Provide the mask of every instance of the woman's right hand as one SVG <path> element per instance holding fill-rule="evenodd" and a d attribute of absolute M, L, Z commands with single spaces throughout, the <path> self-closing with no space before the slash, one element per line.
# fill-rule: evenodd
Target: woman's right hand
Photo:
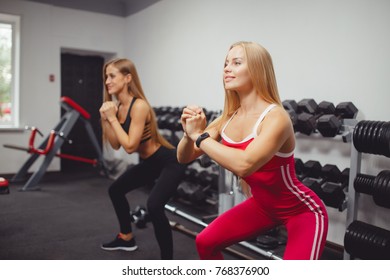
<path fill-rule="evenodd" d="M 187 133 L 186 126 L 186 120 L 193 117 L 202 112 L 202 109 L 198 106 L 194 105 L 190 105 L 188 106 L 187 106 L 183 109 L 182 114 L 180 119 L 182 127 L 184 132 Z"/>
<path fill-rule="evenodd" d="M 104 113 L 104 110 L 102 109 L 103 107 L 103 105 L 102 105 L 99 110 L 100 116 L 102 120 L 106 121 L 107 119 Z"/>
<path fill-rule="evenodd" d="M 116 116 L 118 109 L 114 102 L 110 101 L 105 101 L 107 102 L 104 102 L 99 110 L 102 119 L 108 120 L 110 122 L 116 119 L 117 118 Z"/>

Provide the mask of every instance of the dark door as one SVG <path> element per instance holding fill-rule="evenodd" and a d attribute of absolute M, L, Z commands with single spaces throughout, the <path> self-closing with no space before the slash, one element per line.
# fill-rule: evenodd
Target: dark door
<path fill-rule="evenodd" d="M 66 96 L 72 99 L 87 111 L 91 116 L 90 121 L 97 139 L 101 147 L 102 141 L 102 134 L 101 130 L 99 109 L 102 103 L 103 90 L 102 75 L 102 71 L 104 63 L 104 58 L 99 56 L 88 56 L 63 53 L 61 56 L 61 96 Z M 89 158 L 96 158 L 96 153 L 90 141 L 87 133 L 82 122 L 78 121 L 72 130 L 69 137 L 73 142 L 72 144 L 64 144 L 61 149 L 62 153 L 74 155 Z M 61 171 L 91 171 L 94 167 L 86 163 L 65 159 L 61 159 Z M 60 114 L 63 115 L 65 111 L 63 109 Z"/>

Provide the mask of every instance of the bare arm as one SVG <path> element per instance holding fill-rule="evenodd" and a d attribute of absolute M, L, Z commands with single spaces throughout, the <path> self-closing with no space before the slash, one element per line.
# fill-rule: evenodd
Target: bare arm
<path fill-rule="evenodd" d="M 280 108 L 276 108 L 269 112 L 264 120 L 263 120 L 260 134 L 249 144 L 245 150 L 242 150 L 228 147 L 221 144 L 210 137 L 201 142 L 200 149 L 219 164 L 239 176 L 244 177 L 248 176 L 268 162 L 282 147 L 290 137 L 295 137 L 291 126 L 291 122 L 285 111 Z M 194 141 L 202 132 L 198 130 L 198 132 L 191 133 L 189 136 Z M 191 121 L 187 120 L 187 126 Z"/>
<path fill-rule="evenodd" d="M 120 148 L 120 142 L 119 144 L 117 137 L 116 139 L 115 133 L 110 123 L 110 119 L 112 120 L 117 117 L 116 116 L 118 108 L 117 107 L 114 102 L 110 101 L 108 101 L 103 103 L 99 110 L 99 111 L 101 118 L 102 127 L 105 138 L 116 151 Z"/>
<path fill-rule="evenodd" d="M 184 108 L 181 117 L 181 122 L 183 127 L 184 133 L 183 137 L 180 141 L 177 148 L 177 158 L 179 163 L 188 163 L 194 160 L 200 156 L 205 153 L 201 149 L 197 148 L 194 141 L 187 135 L 186 130 L 186 120 L 197 114 L 202 115 L 202 126 L 205 126 L 206 122 L 205 116 L 203 112 L 199 107 L 195 106 L 189 106 Z M 219 141 L 219 134 L 216 128 L 211 129 L 207 128 L 203 131 L 207 131 L 213 139 Z"/>
<path fill-rule="evenodd" d="M 130 154 L 137 151 L 138 147 L 140 143 L 146 121 L 149 114 L 149 106 L 143 100 L 139 99 L 134 104 L 130 113 L 131 117 L 131 124 L 128 132 L 124 131 L 115 114 L 110 114 L 107 118 L 109 125 L 109 129 L 107 130 L 108 136 L 110 143 L 114 149 L 122 146 L 126 152 Z"/>
<path fill-rule="evenodd" d="M 177 148 L 177 156 L 179 163 L 188 163 L 194 160 L 200 156 L 205 153 L 202 149 L 197 148 L 194 141 L 188 136 L 187 136 L 185 132 L 183 137 L 180 141 Z M 220 139 L 219 133 L 217 129 L 215 127 L 211 129 L 207 127 L 204 131 L 209 133 L 210 134 L 210 138 L 214 139 L 214 141 L 219 141 Z"/>
<path fill-rule="evenodd" d="M 120 144 L 117 138 L 116 137 L 115 133 L 111 126 L 110 122 L 106 119 L 102 119 L 102 124 L 105 137 L 108 141 L 113 149 L 117 150 L 120 148 Z"/>

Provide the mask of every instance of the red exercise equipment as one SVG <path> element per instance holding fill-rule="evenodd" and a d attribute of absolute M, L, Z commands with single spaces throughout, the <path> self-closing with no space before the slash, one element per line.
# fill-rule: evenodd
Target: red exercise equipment
<path fill-rule="evenodd" d="M 29 158 L 12 179 L 11 181 L 16 182 L 23 180 L 26 177 L 28 170 L 39 156 L 45 156 L 45 158 L 38 170 L 32 175 L 22 189 L 23 190 L 33 190 L 38 189 L 37 185 L 44 174 L 54 156 L 67 159 L 91 164 L 95 166 L 99 164 L 102 168 L 106 176 L 108 176 L 108 170 L 105 162 L 98 142 L 89 121 L 90 117 L 90 114 L 78 104 L 69 97 L 61 97 L 61 105 L 66 111 L 60 121 L 57 125 L 37 148 L 34 145 L 36 134 L 44 135 L 36 128 L 32 127 L 33 128 L 25 127 L 31 130 L 28 147 L 23 147 L 5 144 L 4 147 L 25 151 L 32 155 Z M 97 154 L 97 159 L 91 159 L 68 154 L 58 153 L 58 151 L 65 141 L 71 142 L 67 137 L 77 121 L 82 121 L 92 144 Z"/>
<path fill-rule="evenodd" d="M 0 177 L 0 194 L 8 194 L 10 193 L 9 188 L 9 184 L 8 180 L 4 179 L 6 178 Z"/>

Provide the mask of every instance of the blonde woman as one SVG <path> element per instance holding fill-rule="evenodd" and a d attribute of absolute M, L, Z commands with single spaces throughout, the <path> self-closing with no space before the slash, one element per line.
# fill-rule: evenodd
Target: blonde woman
<path fill-rule="evenodd" d="M 132 231 L 130 207 L 125 195 L 130 191 L 148 184 L 153 186 L 147 201 L 147 209 L 153 225 L 156 238 L 160 247 L 161 259 L 173 259 L 173 247 L 172 234 L 169 222 L 165 214 L 164 206 L 174 194 L 184 174 L 184 166 L 177 162 L 176 149 L 159 134 L 155 114 L 145 96 L 134 63 L 127 59 L 116 59 L 105 64 L 103 71 L 104 83 L 104 101 L 100 109 L 104 137 L 111 145 L 115 149 L 123 148 L 128 154 L 139 153 L 140 163 L 129 169 L 116 180 L 112 184 L 109 189 L 109 195 L 119 222 L 120 232 L 114 240 L 101 246 L 103 250 L 116 250 L 135 251 L 137 247 Z"/>
<path fill-rule="evenodd" d="M 178 160 L 182 163 L 190 162 L 204 153 L 221 165 L 243 179 L 249 185 L 252 196 L 245 201 L 227 211 L 217 218 L 198 235 L 196 241 L 197 250 L 201 259 L 222 259 L 221 250 L 230 245 L 256 236 L 278 225 L 285 225 L 288 237 L 283 259 L 319 259 L 326 241 L 328 225 L 328 218 L 325 206 L 316 194 L 298 180 L 295 174 L 294 158 L 295 136 L 289 116 L 281 105 L 271 57 L 266 49 L 254 42 L 238 42 L 231 46 L 226 57 L 223 75 L 223 81 L 225 89 L 225 103 L 222 115 L 207 127 L 204 112 L 198 106 L 192 105 L 183 109 L 181 120 L 185 133 L 178 146 Z"/>

